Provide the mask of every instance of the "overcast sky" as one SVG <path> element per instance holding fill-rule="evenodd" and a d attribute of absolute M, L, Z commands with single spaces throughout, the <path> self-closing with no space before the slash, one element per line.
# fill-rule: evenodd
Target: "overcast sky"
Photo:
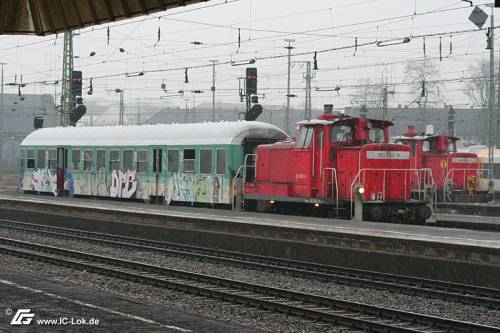
<path fill-rule="evenodd" d="M 468 19 L 472 9 L 467 2 L 454 0 L 316 0 L 312 1 L 286 0 L 248 0 L 226 1 L 214 0 L 208 2 L 109 25 L 110 29 L 109 46 L 106 32 L 108 25 L 77 31 L 74 40 L 75 69 L 84 71 L 85 86 L 93 79 L 94 94 L 85 99 L 107 103 L 116 103 L 118 98 L 111 90 L 124 89 L 128 106 L 141 98 L 142 103 L 184 105 L 184 98 L 193 98 L 189 92 L 183 98 L 176 93 L 180 90 L 190 91 L 199 89 L 205 92 L 196 96 L 196 103 L 211 102 L 212 67 L 206 66 L 213 59 L 225 64 L 216 66 L 217 102 L 239 103 L 237 77 L 244 75 L 245 66 L 232 66 L 226 63 L 232 60 L 240 62 L 255 58 L 259 74 L 259 92 L 265 94 L 262 104 L 282 105 L 286 104 L 287 64 L 284 38 L 294 39 L 293 62 L 312 61 L 314 51 L 318 51 L 317 59 L 319 70 L 314 72 L 313 89 L 340 87 L 340 92 L 313 91 L 313 107 L 319 108 L 327 102 L 341 108 L 356 103 L 356 87 L 367 81 L 390 83 L 395 93 L 389 100 L 389 105 L 408 104 L 417 97 L 408 92 L 403 69 L 407 61 L 420 61 L 424 59 L 423 38 L 415 37 L 409 43 L 382 47 L 372 44 L 378 41 L 390 40 L 396 42 L 406 37 L 441 34 L 442 61 L 439 61 L 439 36 L 426 36 L 426 57 L 432 59 L 439 69 L 441 78 L 455 80 L 445 85 L 439 101 L 463 107 L 471 103 L 462 91 L 463 82 L 458 79 L 469 77 L 468 66 L 487 56 L 485 32 L 461 32 L 476 28 Z M 62 34 L 56 37 L 0 36 L 0 62 L 6 62 L 5 82 L 23 79 L 28 85 L 22 92 L 60 94 L 60 86 L 43 85 L 35 82 L 60 80 L 62 73 Z M 295 63 L 291 72 L 292 93 L 298 96 L 292 100 L 292 107 L 301 108 L 304 102 L 304 65 Z M 124 73 L 136 73 L 143 70 L 146 75 L 139 77 L 125 77 Z M 489 13 L 490 9 L 483 5 L 487 2 L 472 1 Z M 184 70 L 188 67 L 189 84 L 184 84 Z M 5 93 L 17 93 L 16 89 L 6 86 Z M 163 81 L 167 87 L 167 94 L 159 88 Z M 161 38 L 155 47 L 159 26 L 161 30 Z M 356 36 L 359 44 L 356 52 L 354 46 Z"/>

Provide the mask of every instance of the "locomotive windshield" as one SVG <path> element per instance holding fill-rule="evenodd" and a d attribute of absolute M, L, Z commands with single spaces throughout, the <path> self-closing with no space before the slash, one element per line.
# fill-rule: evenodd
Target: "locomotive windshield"
<path fill-rule="evenodd" d="M 369 138 L 371 143 L 386 143 L 385 132 L 383 128 L 373 127 L 369 130 Z"/>
<path fill-rule="evenodd" d="M 348 142 L 353 140 L 353 130 L 351 126 L 343 125 L 336 125 L 332 127 L 331 132 L 331 142 L 333 143 Z"/>
<path fill-rule="evenodd" d="M 314 132 L 314 128 L 310 127 L 301 127 L 300 130 L 297 141 L 297 147 L 300 148 L 306 148 L 310 147 L 312 137 Z"/>

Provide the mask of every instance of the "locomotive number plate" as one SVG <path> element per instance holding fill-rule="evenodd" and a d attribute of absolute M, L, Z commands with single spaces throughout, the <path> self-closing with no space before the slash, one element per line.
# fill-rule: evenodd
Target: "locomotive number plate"
<path fill-rule="evenodd" d="M 366 157 L 368 159 L 386 159 L 401 160 L 405 160 L 410 158 L 410 152 L 404 151 L 368 151 Z"/>
<path fill-rule="evenodd" d="M 458 158 L 452 158 L 452 163 L 477 163 L 477 159 L 475 158 L 460 158 L 456 157 Z"/>

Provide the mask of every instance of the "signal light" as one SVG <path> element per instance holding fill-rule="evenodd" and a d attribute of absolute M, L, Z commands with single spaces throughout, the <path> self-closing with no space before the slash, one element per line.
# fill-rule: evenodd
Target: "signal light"
<path fill-rule="evenodd" d="M 249 67 L 250 68 L 246 68 L 246 94 L 249 95 L 253 95 L 257 94 L 257 68 Z"/>
<path fill-rule="evenodd" d="M 249 111 L 245 114 L 245 120 L 248 121 L 254 121 L 259 117 L 263 110 L 262 106 L 259 104 L 255 104 L 255 105 L 251 107 Z"/>
<path fill-rule="evenodd" d="M 73 96 L 81 96 L 82 94 L 82 71 L 74 71 L 72 72 L 71 83 L 71 92 Z"/>

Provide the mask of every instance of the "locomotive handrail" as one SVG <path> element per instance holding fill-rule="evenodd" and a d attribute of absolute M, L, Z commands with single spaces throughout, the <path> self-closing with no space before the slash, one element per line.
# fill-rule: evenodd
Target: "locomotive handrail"
<path fill-rule="evenodd" d="M 332 194 L 333 192 L 333 185 L 335 182 L 335 192 L 336 198 L 335 196 L 336 202 L 335 200 L 336 206 L 336 216 L 338 216 L 338 183 L 337 170 L 334 168 L 323 168 L 322 173 L 323 171 L 322 178 L 322 183 L 323 181 L 322 187 L 324 191 L 325 189 L 325 174 L 327 170 L 331 170 L 332 172 Z"/>
<path fill-rule="evenodd" d="M 447 185 L 451 175 L 456 171 L 463 171 L 463 185 L 462 189 L 464 190 L 466 189 L 466 185 L 465 176 L 467 171 L 475 171 L 476 173 L 477 178 L 476 179 L 480 178 L 479 176 L 480 172 L 488 171 L 487 172 L 489 177 L 490 169 L 482 168 L 477 169 L 475 168 L 468 169 L 466 168 L 454 168 L 449 170 L 444 179 L 443 188 L 443 199 L 445 203 L 448 192 L 448 187 Z"/>
<path fill-rule="evenodd" d="M 386 177 L 386 171 L 404 171 L 405 175 L 404 186 L 406 187 L 406 172 L 416 172 L 418 179 L 421 179 L 420 172 L 424 172 L 429 176 L 424 179 L 432 181 L 429 185 L 431 185 L 434 190 L 436 189 L 436 185 L 433 178 L 432 171 L 430 168 L 415 169 L 413 168 L 405 169 L 373 168 L 364 168 L 359 170 L 357 174 L 354 178 L 351 184 L 350 193 L 350 216 L 352 219 L 353 210 L 353 199 L 354 187 L 357 185 L 363 185 L 365 181 L 360 182 L 362 172 L 365 176 L 367 171 L 384 171 L 383 179 L 382 201 L 386 201 L 385 200 L 386 183 L 385 185 Z M 420 189 L 420 182 L 417 183 Z M 406 199 L 406 189 L 405 190 L 405 201 Z M 436 196 L 436 190 L 433 195 Z M 435 199 L 434 202 L 435 205 Z"/>

